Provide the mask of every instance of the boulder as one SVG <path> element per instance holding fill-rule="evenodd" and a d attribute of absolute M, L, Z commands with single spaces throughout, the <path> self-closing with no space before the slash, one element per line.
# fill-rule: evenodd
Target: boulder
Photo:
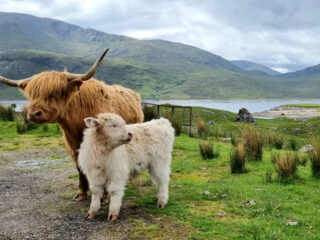
<path fill-rule="evenodd" d="M 215 125 L 215 123 L 212 119 L 212 121 L 210 121 L 206 124 L 211 125 Z"/>
<path fill-rule="evenodd" d="M 313 150 L 313 148 L 311 144 L 308 144 L 304 146 L 298 151 L 305 153 Z"/>
<path fill-rule="evenodd" d="M 255 123 L 255 121 L 252 114 L 247 110 L 247 109 L 243 108 L 239 110 L 239 112 L 236 117 L 236 121 L 239 122 L 246 122 Z"/>

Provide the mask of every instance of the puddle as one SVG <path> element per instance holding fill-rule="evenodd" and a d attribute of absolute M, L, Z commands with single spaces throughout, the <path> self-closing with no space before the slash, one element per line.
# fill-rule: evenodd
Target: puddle
<path fill-rule="evenodd" d="M 70 166 L 73 163 L 70 157 L 65 157 L 57 158 L 47 157 L 45 158 L 36 158 L 24 159 L 14 162 L 13 164 L 16 168 L 23 169 L 34 169 L 53 168 L 57 168 Z"/>

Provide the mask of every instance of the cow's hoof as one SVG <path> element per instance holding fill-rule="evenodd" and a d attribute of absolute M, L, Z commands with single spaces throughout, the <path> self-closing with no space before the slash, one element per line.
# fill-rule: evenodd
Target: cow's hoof
<path fill-rule="evenodd" d="M 89 219 L 91 219 L 95 217 L 95 213 L 91 212 L 93 213 L 88 212 L 85 217 Z"/>
<path fill-rule="evenodd" d="M 76 194 L 74 198 L 73 197 L 73 201 L 82 201 L 87 199 L 87 194 Z"/>
<path fill-rule="evenodd" d="M 108 220 L 110 220 L 114 221 L 118 219 L 118 215 L 113 215 L 109 214 L 108 216 Z"/>
<path fill-rule="evenodd" d="M 157 207 L 160 208 L 165 208 L 166 206 L 166 204 L 161 202 L 159 202 L 158 204 L 157 202 Z"/>

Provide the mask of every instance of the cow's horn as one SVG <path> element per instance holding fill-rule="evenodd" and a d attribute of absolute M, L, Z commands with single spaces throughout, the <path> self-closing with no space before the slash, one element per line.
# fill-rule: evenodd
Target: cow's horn
<path fill-rule="evenodd" d="M 75 78 L 79 78 L 83 81 L 90 80 L 88 79 L 92 78 L 96 71 L 103 59 L 107 52 L 108 52 L 109 48 L 107 48 L 88 71 L 87 73 L 83 74 L 68 74 L 68 80 L 74 80 Z"/>
<path fill-rule="evenodd" d="M 19 87 L 19 84 L 23 81 L 31 80 L 31 78 L 29 78 L 18 80 L 12 80 L 5 78 L 1 76 L 0 77 L 0 82 L 1 82 L 9 86 L 15 87 Z"/>

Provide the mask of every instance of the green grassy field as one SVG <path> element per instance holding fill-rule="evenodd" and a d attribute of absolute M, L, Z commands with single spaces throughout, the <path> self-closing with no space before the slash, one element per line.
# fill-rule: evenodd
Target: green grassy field
<path fill-rule="evenodd" d="M 320 108 L 320 104 L 308 103 L 304 103 L 302 104 L 286 104 L 282 106 L 285 107 L 298 107 L 313 108 Z"/>
<path fill-rule="evenodd" d="M 275 119 L 257 119 L 256 129 L 263 134 L 275 133 L 283 138 L 284 144 L 283 149 L 277 150 L 267 147 L 263 148 L 263 161 L 250 161 L 246 163 L 246 173 L 240 174 L 231 174 L 229 160 L 232 146 L 230 141 L 225 141 L 220 138 L 239 133 L 239 129 L 246 124 L 235 122 L 235 114 L 212 109 L 193 108 L 194 126 L 199 115 L 206 122 L 214 120 L 215 124 L 211 129 L 212 133 L 209 138 L 220 153 L 218 157 L 210 160 L 203 160 L 199 151 L 199 137 L 189 137 L 185 132 L 175 138 L 170 187 L 170 197 L 167 207 L 163 209 L 156 209 L 156 188 L 151 183 L 147 173 L 142 173 L 142 184 L 130 183 L 126 191 L 125 199 L 133 202 L 156 217 L 163 220 L 167 219 L 176 223 L 187 230 L 190 239 L 315 239 L 320 239 L 320 221 L 318 217 L 320 213 L 320 194 L 320 179 L 312 177 L 309 161 L 305 166 L 298 165 L 297 177 L 284 184 L 279 181 L 271 159 L 272 152 L 283 152 L 288 151 L 288 140 L 293 137 L 297 142 L 299 148 L 310 142 L 310 136 L 317 137 L 320 131 L 320 119 L 316 118 L 305 121 L 298 121 L 285 118 Z M 45 127 L 39 126 L 22 134 L 17 134 L 15 122 L 0 122 L 0 152 L 36 148 L 63 147 L 61 133 L 55 124 Z M 133 230 L 132 239 L 140 239 L 141 234 L 145 235 L 147 239 L 160 239 L 163 229 L 156 224 L 149 225 L 141 220 L 133 219 L 130 225 Z M 167 231 L 167 239 L 180 239 L 173 232 Z M 71 175 L 70 179 L 77 178 L 77 175 Z M 73 197 L 71 193 L 67 197 Z"/>

